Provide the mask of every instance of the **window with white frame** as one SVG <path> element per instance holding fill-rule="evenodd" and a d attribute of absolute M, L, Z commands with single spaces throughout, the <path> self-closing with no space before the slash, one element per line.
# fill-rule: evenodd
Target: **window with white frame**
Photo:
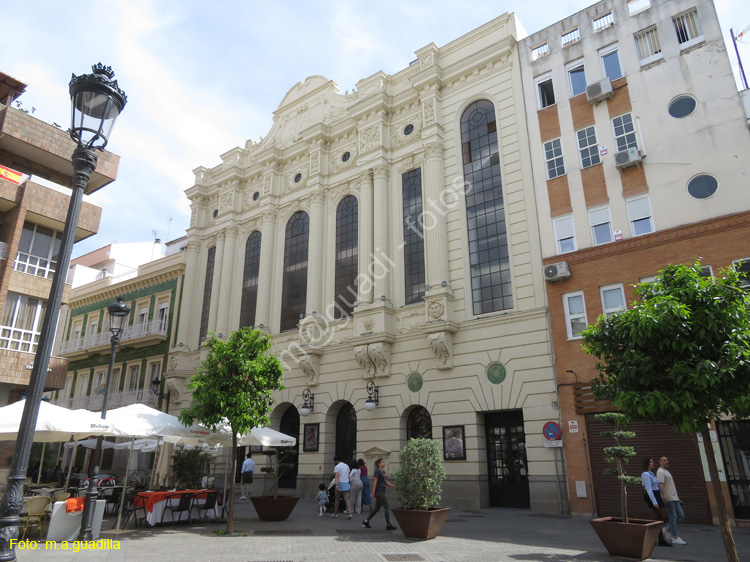
<path fill-rule="evenodd" d="M 159 333 L 166 333 L 168 325 L 169 300 L 159 303 L 158 316 L 158 329 Z"/>
<path fill-rule="evenodd" d="M 593 29 L 595 33 L 603 30 L 609 27 L 614 25 L 614 15 L 611 11 L 607 13 L 597 17 L 592 20 Z"/>
<path fill-rule="evenodd" d="M 647 64 L 662 57 L 660 43 L 656 26 L 652 26 L 636 33 L 634 36 L 638 55 L 641 65 Z"/>
<path fill-rule="evenodd" d="M 695 8 L 672 18 L 678 41 L 682 48 L 696 44 L 703 40 L 703 36 L 697 12 Z"/>
<path fill-rule="evenodd" d="M 599 51 L 599 54 L 602 66 L 603 75 L 610 78 L 610 80 L 615 80 L 621 78 L 623 75 L 619 58 L 619 53 L 617 45 L 607 47 Z"/>
<path fill-rule="evenodd" d="M 589 210 L 589 218 L 592 236 L 592 241 L 594 245 L 598 245 L 611 242 L 613 241 L 612 229 L 610 215 L 608 206 L 605 206 Z"/>
<path fill-rule="evenodd" d="M 160 381 L 161 369 L 162 365 L 161 360 L 157 362 L 153 362 L 149 364 L 149 378 L 147 382 L 149 387 L 150 387 L 153 381 Z"/>
<path fill-rule="evenodd" d="M 545 160 L 547 169 L 547 178 L 552 179 L 566 174 L 565 172 L 561 142 L 560 138 L 544 143 Z"/>
<path fill-rule="evenodd" d="M 603 312 L 608 318 L 627 309 L 626 305 L 623 284 L 613 284 L 612 285 L 600 286 L 600 292 Z"/>
<path fill-rule="evenodd" d="M 140 303 L 138 307 L 136 318 L 133 326 L 135 330 L 136 336 L 144 335 L 148 333 L 148 317 L 149 307 L 148 303 Z"/>
<path fill-rule="evenodd" d="M 3 310 L 2 323 L 0 327 L 0 348 L 31 353 L 35 353 L 40 334 L 42 321 L 46 308 L 46 301 L 11 292 L 7 292 L 5 306 Z"/>
<path fill-rule="evenodd" d="M 580 40 L 581 39 L 580 32 L 579 28 L 577 27 L 561 35 L 561 43 L 563 47 L 565 47 Z"/>
<path fill-rule="evenodd" d="M 64 386 L 59 397 L 62 399 L 66 399 L 70 398 L 72 379 L 73 379 L 72 375 L 68 375 L 65 380 Z"/>
<path fill-rule="evenodd" d="M 83 397 L 87 395 L 88 389 L 89 373 L 79 373 L 77 383 L 75 397 L 78 398 Z"/>
<path fill-rule="evenodd" d="M 584 93 L 586 89 L 586 79 L 583 61 L 577 61 L 567 66 L 567 70 L 570 93 L 571 97 Z"/>
<path fill-rule="evenodd" d="M 551 75 L 546 75 L 536 79 L 538 104 L 539 110 L 555 104 L 555 98 L 553 84 Z"/>
<path fill-rule="evenodd" d="M 741 280 L 741 286 L 744 288 L 750 288 L 750 257 L 742 258 L 743 259 L 733 260 L 732 263 L 733 267 L 737 270 L 740 276 Z"/>
<path fill-rule="evenodd" d="M 704 266 L 700 266 L 700 276 L 703 277 L 713 277 L 712 265 L 706 265 Z"/>
<path fill-rule="evenodd" d="M 576 132 L 582 169 L 599 164 L 601 162 L 597 140 L 594 126 L 591 126 Z"/>
<path fill-rule="evenodd" d="M 130 365 L 128 368 L 127 382 L 126 387 L 123 389 L 128 392 L 134 392 L 138 390 L 140 386 L 140 365 Z"/>
<path fill-rule="evenodd" d="M 651 7 L 651 0 L 628 0 L 627 5 L 628 5 L 629 15 L 633 16 L 634 15 Z"/>
<path fill-rule="evenodd" d="M 631 199 L 626 202 L 630 223 L 632 236 L 637 236 L 653 232 L 654 230 L 649 197 L 647 195 Z"/>
<path fill-rule="evenodd" d="M 560 254 L 575 251 L 576 247 L 574 227 L 572 216 L 567 216 L 554 219 L 553 224 L 555 234 L 557 253 Z"/>
<path fill-rule="evenodd" d="M 570 292 L 563 295 L 563 301 L 567 335 L 568 339 L 581 339 L 581 333 L 588 325 L 583 291 Z"/>
<path fill-rule="evenodd" d="M 531 58 L 532 62 L 544 57 L 549 54 L 549 47 L 547 42 L 543 44 L 536 47 L 532 48 L 531 53 Z"/>
<path fill-rule="evenodd" d="M 618 151 L 623 151 L 629 148 L 637 148 L 637 143 L 635 129 L 632 114 L 628 113 L 612 119 L 614 135 Z"/>
<path fill-rule="evenodd" d="M 24 222 L 14 266 L 14 270 L 45 278 L 52 278 L 57 266 L 57 262 L 61 240 L 61 234 L 51 229 L 28 222 Z"/>

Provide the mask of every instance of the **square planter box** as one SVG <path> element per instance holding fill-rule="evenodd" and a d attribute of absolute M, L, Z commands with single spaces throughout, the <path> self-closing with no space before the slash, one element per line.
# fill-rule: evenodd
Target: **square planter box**
<path fill-rule="evenodd" d="M 648 558 L 651 554 L 663 525 L 663 521 L 654 521 L 629 518 L 629 524 L 623 523 L 621 518 L 611 517 L 605 517 L 589 520 L 592 526 L 610 555 L 641 560 Z"/>
<path fill-rule="evenodd" d="M 431 539 L 439 535 L 447 519 L 450 512 L 450 508 L 437 508 L 429 510 L 414 510 L 399 508 L 393 508 L 391 511 L 394 515 L 404 535 L 409 538 L 426 539 Z"/>

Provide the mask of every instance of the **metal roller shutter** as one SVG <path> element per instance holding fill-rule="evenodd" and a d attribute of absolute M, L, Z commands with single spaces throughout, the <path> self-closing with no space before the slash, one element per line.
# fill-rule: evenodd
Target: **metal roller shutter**
<path fill-rule="evenodd" d="M 628 475 L 640 476 L 643 457 L 652 457 L 657 464 L 659 456 L 667 456 L 670 461 L 670 471 L 674 478 L 677 491 L 683 503 L 686 523 L 712 524 L 706 486 L 696 436 L 682 434 L 665 425 L 631 422 L 628 428 L 637 433 L 637 437 L 628 443 L 636 448 L 637 455 L 628 465 Z M 619 482 L 615 477 L 603 474 L 604 469 L 610 467 L 604 460 L 603 448 L 612 445 L 612 439 L 601 437 L 600 432 L 614 427 L 594 422 L 594 414 L 585 414 L 597 514 L 601 516 L 619 516 Z M 643 499 L 644 490 L 642 486 L 628 486 L 628 515 L 636 518 L 653 519 L 653 511 L 648 508 Z"/>

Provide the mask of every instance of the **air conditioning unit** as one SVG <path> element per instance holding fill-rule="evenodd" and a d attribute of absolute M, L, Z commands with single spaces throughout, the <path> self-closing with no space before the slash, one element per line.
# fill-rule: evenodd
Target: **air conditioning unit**
<path fill-rule="evenodd" d="M 553 282 L 570 277 L 570 273 L 567 262 L 561 262 L 557 263 L 544 266 L 543 272 L 545 280 L 549 282 Z"/>
<path fill-rule="evenodd" d="M 598 82 L 587 86 L 586 89 L 587 100 L 589 103 L 596 104 L 606 99 L 610 98 L 614 95 L 610 78 L 606 77 Z"/>
<path fill-rule="evenodd" d="M 615 164 L 617 168 L 621 170 L 634 165 L 640 165 L 642 158 L 636 146 L 625 150 L 617 152 L 615 155 Z"/>

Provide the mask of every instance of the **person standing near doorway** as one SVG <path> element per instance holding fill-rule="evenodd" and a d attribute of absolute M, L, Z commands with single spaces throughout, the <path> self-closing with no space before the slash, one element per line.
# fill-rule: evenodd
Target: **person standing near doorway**
<path fill-rule="evenodd" d="M 241 470 L 241 494 L 240 500 L 246 500 L 250 494 L 249 487 L 253 482 L 253 474 L 255 467 L 255 462 L 252 458 L 252 453 L 248 453 L 245 461 L 243 462 Z"/>
<path fill-rule="evenodd" d="M 659 487 L 659 482 L 654 472 L 655 464 L 653 458 L 645 458 L 642 465 L 643 469 L 641 480 L 645 491 L 644 495 L 644 499 L 649 508 L 653 509 L 658 520 L 667 522 L 666 505 L 663 501 Z M 658 539 L 658 545 L 671 547 L 672 545 L 665 537 L 665 532 L 660 532 Z"/>
<path fill-rule="evenodd" d="M 337 518 L 340 500 L 343 495 L 346 506 L 347 519 L 352 519 L 352 510 L 350 502 L 350 490 L 351 488 L 349 479 L 350 469 L 348 465 L 342 461 L 341 457 L 337 456 L 333 458 L 336 465 L 334 469 L 335 491 L 335 500 L 333 518 Z"/>
<path fill-rule="evenodd" d="M 672 475 L 669 471 L 669 462 L 667 456 L 662 456 L 659 460 L 660 467 L 657 472 L 657 477 L 662 497 L 666 504 L 669 518 L 668 528 L 669 536 L 666 536 L 667 531 L 663 531 L 666 539 L 675 545 L 685 545 L 688 543 L 680 538 L 677 531 L 677 524 L 684 519 L 684 513 L 682 507 L 682 503 L 678 496 Z"/>

